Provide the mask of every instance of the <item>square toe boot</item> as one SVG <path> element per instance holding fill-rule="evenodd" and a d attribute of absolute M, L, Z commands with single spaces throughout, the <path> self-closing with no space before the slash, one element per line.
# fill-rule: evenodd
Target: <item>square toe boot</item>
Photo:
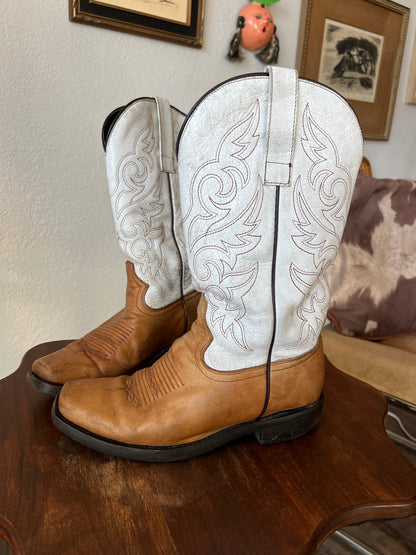
<path fill-rule="evenodd" d="M 55 395 L 67 380 L 121 375 L 150 363 L 163 353 L 177 337 L 185 333 L 195 319 L 199 294 L 193 290 L 184 246 L 175 150 L 176 138 L 185 116 L 161 98 L 140 98 L 121 108 L 114 110 L 107 118 L 103 126 L 103 142 L 106 152 L 106 165 L 111 202 L 119 244 L 126 257 L 127 283 L 125 308 L 92 331 L 58 351 L 35 361 L 27 376 L 29 383 L 41 392 Z"/>
<path fill-rule="evenodd" d="M 150 367 L 130 375 L 98 380 L 78 380 L 65 384 L 52 409 L 52 422 L 68 436 L 92 448 L 115 455 L 142 461 L 174 461 L 201 455 L 238 438 L 253 434 L 261 444 L 272 444 L 299 438 L 317 426 L 323 402 L 324 362 L 320 332 L 325 321 L 329 298 L 326 273 L 336 254 L 343 231 L 362 154 L 362 137 L 357 118 L 347 102 L 334 91 L 315 82 L 298 79 L 296 71 L 270 67 L 267 73 L 240 76 L 219 85 L 202 97 L 185 120 L 178 141 L 178 164 L 185 240 L 188 260 L 195 288 L 202 293 L 197 318 L 190 331 L 177 339 L 166 353 Z"/>

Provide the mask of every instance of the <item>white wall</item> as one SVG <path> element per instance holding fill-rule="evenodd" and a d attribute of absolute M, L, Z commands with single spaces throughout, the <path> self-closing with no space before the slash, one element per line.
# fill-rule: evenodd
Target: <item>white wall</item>
<path fill-rule="evenodd" d="M 204 47 L 200 50 L 147 38 L 69 22 L 67 0 L 21 0 L 4 3 L 0 20 L 1 37 L 0 68 L 2 78 L 0 110 L 1 134 L 0 170 L 1 239 L 0 260 L 0 336 L 1 356 L 0 377 L 15 371 L 23 354 L 33 345 L 50 340 L 78 337 L 123 307 L 125 286 L 124 261 L 116 241 L 106 183 L 103 153 L 100 140 L 101 126 L 107 114 L 114 108 L 142 95 L 165 95 L 172 104 L 185 111 L 207 90 L 218 82 L 239 73 L 264 70 L 262 64 L 249 52 L 242 63 L 230 63 L 224 56 L 235 27 L 236 16 L 244 0 L 207 0 Z M 415 17 L 416 0 L 402 0 L 412 11 L 391 137 L 389 142 L 367 142 L 366 149 L 376 176 L 416 176 L 416 106 L 405 105 L 404 101 L 416 22 Z M 295 64 L 301 0 L 283 0 L 272 7 L 281 44 L 280 65 L 291 67 Z"/>

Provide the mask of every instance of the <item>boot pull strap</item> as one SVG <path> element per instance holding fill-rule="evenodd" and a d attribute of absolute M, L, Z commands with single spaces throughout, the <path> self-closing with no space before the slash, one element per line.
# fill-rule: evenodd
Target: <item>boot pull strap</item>
<path fill-rule="evenodd" d="M 269 74 L 269 109 L 266 136 L 266 156 L 264 180 L 264 184 L 282 186 L 289 185 L 291 180 L 291 172 L 296 121 L 298 88 L 298 76 L 296 70 L 269 66 L 265 69 Z"/>
<path fill-rule="evenodd" d="M 154 97 L 156 102 L 159 133 L 159 144 L 160 166 L 162 171 L 168 173 L 176 173 L 174 162 L 174 141 L 173 126 L 171 108 L 167 100 L 159 97 Z"/>

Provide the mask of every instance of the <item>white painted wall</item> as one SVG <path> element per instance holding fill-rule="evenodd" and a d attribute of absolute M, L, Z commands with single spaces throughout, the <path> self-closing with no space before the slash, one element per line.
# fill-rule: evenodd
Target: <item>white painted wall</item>
<path fill-rule="evenodd" d="M 124 303 L 125 279 L 123 258 L 117 244 L 107 190 L 103 153 L 100 140 L 101 126 L 108 113 L 114 108 L 142 95 L 164 95 L 176 106 L 185 111 L 208 89 L 223 80 L 239 73 L 262 70 L 264 66 L 249 52 L 242 63 L 229 63 L 224 55 L 235 28 L 236 15 L 246 2 L 242 0 L 207 0 L 204 47 L 200 50 L 142 37 L 69 22 L 67 0 L 21 0 L 3 3 L 0 21 L 2 47 L 0 51 L 1 92 L 0 113 L 0 204 L 1 208 L 0 291 L 0 338 L 1 354 L 0 377 L 14 372 L 23 354 L 33 345 L 50 340 L 79 337 L 121 308 Z M 416 24 L 416 0 L 402 0 L 412 11 L 391 137 L 388 142 L 367 142 L 365 152 L 372 162 L 375 176 L 416 177 L 416 107 L 404 103 Z M 301 0 L 282 0 L 272 8 L 281 44 L 280 66 L 295 66 Z"/>

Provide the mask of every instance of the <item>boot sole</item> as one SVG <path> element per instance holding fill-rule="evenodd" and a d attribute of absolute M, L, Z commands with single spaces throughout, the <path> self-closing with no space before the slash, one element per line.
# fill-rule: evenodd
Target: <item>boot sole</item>
<path fill-rule="evenodd" d="M 26 374 L 26 381 L 36 390 L 41 393 L 49 395 L 55 397 L 60 391 L 63 385 L 55 383 L 44 380 L 38 376 L 30 369 Z"/>
<path fill-rule="evenodd" d="M 32 370 L 29 370 L 26 375 L 26 381 L 36 390 L 41 393 L 49 395 L 55 397 L 60 391 L 63 385 L 58 383 L 50 382 L 41 378 L 35 374 Z M 149 367 L 155 362 L 164 354 L 169 350 L 170 346 L 169 345 L 146 359 L 137 366 L 133 368 L 126 372 L 123 372 L 123 374 L 130 375 L 142 368 Z"/>
<path fill-rule="evenodd" d="M 318 424 L 323 405 L 323 392 L 317 401 L 307 406 L 278 412 L 261 419 L 232 426 L 219 431 L 203 439 L 188 443 L 168 446 L 153 446 L 129 444 L 109 439 L 90 432 L 68 421 L 58 410 L 59 394 L 56 398 L 52 407 L 51 415 L 53 423 L 58 429 L 75 441 L 95 450 L 111 455 L 132 460 L 148 462 L 172 462 L 189 459 L 205 454 L 226 444 L 246 436 L 253 434 L 261 445 L 268 445 L 277 444 L 297 439 L 305 435 Z"/>

